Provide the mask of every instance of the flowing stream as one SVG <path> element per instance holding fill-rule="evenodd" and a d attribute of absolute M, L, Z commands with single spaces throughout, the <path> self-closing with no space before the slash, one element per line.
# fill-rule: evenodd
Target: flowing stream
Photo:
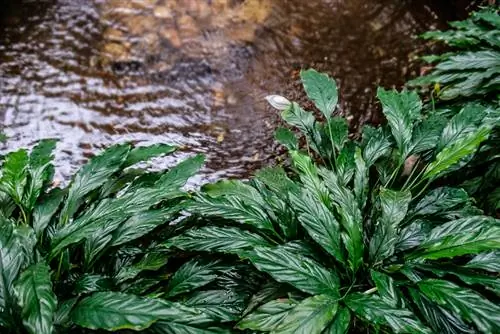
<path fill-rule="evenodd" d="M 337 79 L 341 95 L 339 113 L 347 115 L 354 130 L 361 122 L 379 122 L 375 93 L 377 85 L 400 87 L 409 78 L 419 74 L 420 68 L 414 58 L 429 48 L 415 36 L 431 28 L 441 27 L 448 18 L 425 5 L 426 1 L 375 0 L 47 0 L 5 0 L 0 16 L 0 124 L 8 139 L 1 147 L 2 153 L 24 146 L 30 147 L 41 138 L 59 138 L 56 156 L 57 177 L 65 181 L 80 164 L 101 149 L 117 142 L 132 141 L 140 145 L 165 142 L 181 146 L 181 150 L 172 157 L 154 160 L 153 168 L 162 168 L 197 151 L 207 155 L 207 164 L 197 183 L 225 177 L 246 177 L 254 170 L 275 160 L 280 151 L 273 140 L 273 132 L 279 121 L 278 115 L 265 104 L 263 98 L 270 93 L 279 93 L 289 98 L 304 101 L 298 75 L 300 69 L 312 67 L 328 73 Z"/>

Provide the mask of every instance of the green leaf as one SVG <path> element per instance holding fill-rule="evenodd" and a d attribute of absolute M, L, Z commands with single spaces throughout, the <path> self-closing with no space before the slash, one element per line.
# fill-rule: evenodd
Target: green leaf
<path fill-rule="evenodd" d="M 6 155 L 1 169 L 2 173 L 0 179 L 0 190 L 8 194 L 14 201 L 17 205 L 21 205 L 25 186 L 27 182 L 27 172 L 29 160 L 26 150 L 20 150 L 13 152 Z"/>
<path fill-rule="evenodd" d="M 375 271 L 371 269 L 371 277 L 377 288 L 378 293 L 383 301 L 392 306 L 397 307 L 400 303 L 400 297 L 394 286 L 394 280 L 389 276 L 380 272 Z"/>
<path fill-rule="evenodd" d="M 78 301 L 80 297 L 75 297 L 64 301 L 64 302 L 58 304 L 58 307 L 54 315 L 54 324 L 60 326 L 67 327 L 71 324 L 70 315 L 71 311 Z"/>
<path fill-rule="evenodd" d="M 314 116 L 311 112 L 307 112 L 302 109 L 297 103 L 293 102 L 291 106 L 284 110 L 281 114 L 282 119 L 289 124 L 296 127 L 304 134 L 310 137 L 315 131 L 315 120 Z"/>
<path fill-rule="evenodd" d="M 54 168 L 51 163 L 53 159 L 52 153 L 56 145 L 56 140 L 50 139 L 41 140 L 33 149 L 29 157 L 29 161 L 28 168 L 30 176 L 28 180 L 28 184 L 25 191 L 24 198 L 24 206 L 29 212 L 33 209 L 45 183 L 49 182 Z"/>
<path fill-rule="evenodd" d="M 428 328 L 424 326 L 412 312 L 407 309 L 400 307 L 394 307 L 377 296 L 372 296 L 359 293 L 353 293 L 348 296 L 345 301 L 347 306 L 360 317 L 373 324 L 380 325 L 385 325 L 391 327 L 395 333 L 423 333 L 430 334 L 431 332 Z"/>
<path fill-rule="evenodd" d="M 161 268 L 167 264 L 169 255 L 153 250 L 149 250 L 143 257 L 140 261 L 132 265 L 126 266 L 121 267 L 114 279 L 117 283 L 122 283 L 125 281 L 133 279 L 137 277 L 141 272 L 146 271 L 155 271 Z"/>
<path fill-rule="evenodd" d="M 387 91 L 380 87 L 377 91 L 377 96 L 381 103 L 382 104 L 383 112 L 387 119 L 393 135 L 399 149 L 400 163 L 404 161 L 410 151 L 410 146 L 412 141 L 413 129 L 413 122 L 421 117 L 422 102 L 420 100 L 416 92 L 403 91 L 399 94 L 396 90 Z"/>
<path fill-rule="evenodd" d="M 336 258 L 341 263 L 345 263 L 345 258 L 343 252 L 343 246 L 341 240 L 340 226 L 334 215 L 323 203 L 316 199 L 314 197 L 310 190 L 304 189 L 301 196 L 292 196 L 291 199 L 292 204 L 299 213 L 298 219 L 309 235 L 327 252 Z"/>
<path fill-rule="evenodd" d="M 123 168 L 128 167 L 140 162 L 149 160 L 152 158 L 173 153 L 177 148 L 173 146 L 165 144 L 157 144 L 153 145 L 140 147 L 136 147 L 131 150 L 122 166 Z"/>
<path fill-rule="evenodd" d="M 109 148 L 99 155 L 94 157 L 77 172 L 69 189 L 68 195 L 63 208 L 60 214 L 60 225 L 66 225 L 77 209 L 82 198 L 91 191 L 103 185 L 121 166 L 127 157 L 130 150 L 130 146 L 126 144 L 124 145 L 116 145 Z"/>
<path fill-rule="evenodd" d="M 154 210 L 151 210 L 140 212 L 132 216 L 122 223 L 113 231 L 111 240 L 108 246 L 117 246 L 140 238 L 152 231 L 156 228 L 164 224 L 174 217 L 177 212 L 182 208 L 178 206 L 171 207 Z"/>
<path fill-rule="evenodd" d="M 400 222 L 405 218 L 411 198 L 411 193 L 408 191 L 395 191 L 383 188 L 381 188 L 379 196 L 382 214 L 375 227 L 375 232 L 370 243 L 370 259 L 375 263 L 381 261 L 390 256 L 393 255 L 398 237 L 398 231 Z"/>
<path fill-rule="evenodd" d="M 85 274 L 79 278 L 75 283 L 73 292 L 76 294 L 87 294 L 92 292 L 103 291 L 107 291 L 112 289 L 112 283 L 110 278 L 102 275 L 94 274 Z"/>
<path fill-rule="evenodd" d="M 346 119 L 342 117 L 333 117 L 328 119 L 326 124 L 327 132 L 334 146 L 339 152 L 343 147 L 348 138 L 348 125 Z"/>
<path fill-rule="evenodd" d="M 490 129 L 484 127 L 470 134 L 469 135 L 451 143 L 438 153 L 435 160 L 426 167 L 423 178 L 432 180 L 450 171 L 451 168 L 462 160 L 476 151 L 480 144 L 488 138 L 490 131 Z"/>
<path fill-rule="evenodd" d="M 327 188 L 325 186 L 321 181 L 318 175 L 318 169 L 309 156 L 300 153 L 296 151 L 292 151 L 291 155 L 294 165 L 300 172 L 300 178 L 305 187 L 310 190 L 312 194 L 327 206 L 330 204 L 330 195 Z"/>
<path fill-rule="evenodd" d="M 266 331 L 270 332 L 276 329 L 293 309 L 297 305 L 292 300 L 286 299 L 276 299 L 278 300 L 273 300 L 261 306 L 242 319 L 236 326 L 240 329 L 248 329 L 256 331 Z"/>
<path fill-rule="evenodd" d="M 500 221 L 490 217 L 476 216 L 455 220 L 434 228 L 431 232 L 428 237 L 419 247 L 416 251 L 407 257 L 411 259 L 417 258 L 426 259 L 450 258 L 467 254 L 477 254 L 484 251 L 488 251 L 500 249 Z"/>
<path fill-rule="evenodd" d="M 335 109 L 338 101 L 338 96 L 337 87 L 335 81 L 325 74 L 320 73 L 313 69 L 301 70 L 300 74 L 303 85 L 308 97 L 312 100 L 317 107 L 327 119 L 331 116 Z"/>
<path fill-rule="evenodd" d="M 58 188 L 54 188 L 49 192 L 41 197 L 39 201 L 35 207 L 33 211 L 33 228 L 37 236 L 40 237 L 43 233 L 46 227 L 48 226 L 54 215 L 57 211 L 63 199 L 67 192 Z"/>
<path fill-rule="evenodd" d="M 391 146 L 391 142 L 389 139 L 389 135 L 380 127 L 375 129 L 369 126 L 364 126 L 363 131 L 363 157 L 368 167 L 372 166 L 379 158 L 389 153 Z"/>
<path fill-rule="evenodd" d="M 266 204 L 264 199 L 257 189 L 241 181 L 237 180 L 221 180 L 221 181 L 203 186 L 202 191 L 212 197 L 232 196 L 236 196 L 239 198 L 243 198 L 246 202 L 254 204 L 258 206 L 265 206 Z"/>
<path fill-rule="evenodd" d="M 298 289 L 311 294 L 328 294 L 334 297 L 338 295 L 339 280 L 335 273 L 325 268 L 314 260 L 301 255 L 292 253 L 280 246 L 273 248 L 257 247 L 252 251 L 247 252 L 244 257 L 249 259 L 260 271 L 266 272 L 279 282 L 288 283 L 294 286 Z"/>
<path fill-rule="evenodd" d="M 166 288 L 165 295 L 167 297 L 171 297 L 182 294 L 206 285 L 214 281 L 219 275 L 218 271 L 219 267 L 217 262 L 201 263 L 198 259 L 194 259 L 182 265 L 175 273 L 170 280 Z"/>
<path fill-rule="evenodd" d="M 358 148 L 356 148 L 355 157 L 355 161 L 356 167 L 354 177 L 354 193 L 356 197 L 358 204 L 359 208 L 362 210 L 366 204 L 367 196 L 369 190 L 368 177 L 368 167 L 366 163 L 363 159 L 361 150 Z"/>
<path fill-rule="evenodd" d="M 337 300 L 328 295 L 315 295 L 304 300 L 293 308 L 282 322 L 273 333 L 287 334 L 320 334 L 324 330 L 335 315 L 338 309 L 338 304 Z"/>
<path fill-rule="evenodd" d="M 229 227 L 224 227 L 208 226 L 195 229 L 190 229 L 185 233 L 170 239 L 164 244 L 167 248 L 173 246 L 180 249 L 188 251 L 205 251 L 210 252 L 237 253 L 242 250 L 247 250 L 259 246 L 272 246 L 269 242 L 257 234 L 237 228 Z"/>
<path fill-rule="evenodd" d="M 411 212 L 411 216 L 427 216 L 439 214 L 465 204 L 469 201 L 469 197 L 466 191 L 460 188 L 440 187 L 430 191 L 418 202 L 416 206 Z"/>
<path fill-rule="evenodd" d="M 14 282 L 20 272 L 28 260 L 22 246 L 22 241 L 15 232 L 13 224 L 0 216 L 0 309 L 8 309 L 14 304 L 12 295 Z"/>
<path fill-rule="evenodd" d="M 187 334 L 229 334 L 232 332 L 230 330 L 218 327 L 211 327 L 207 324 L 203 323 L 197 324 L 190 321 L 184 321 L 180 322 L 176 321 L 159 321 L 153 325 L 151 329 L 152 333 L 157 334 L 180 334 L 178 333 Z M 202 319 L 204 317 L 198 316 Z"/>
<path fill-rule="evenodd" d="M 426 321 L 431 326 L 435 333 L 452 334 L 475 333 L 472 329 L 467 326 L 460 317 L 458 317 L 453 313 L 438 305 L 432 302 L 418 290 L 410 288 L 409 291 L 411 295 L 413 304 L 415 304 Z"/>
<path fill-rule="evenodd" d="M 225 322 L 235 321 L 239 319 L 244 309 L 246 300 L 240 295 L 230 290 L 209 290 L 205 291 L 197 291 L 187 299 L 182 301 L 184 305 L 194 308 L 215 319 Z"/>
<path fill-rule="evenodd" d="M 422 121 L 414 130 L 412 139 L 411 143 L 410 154 L 418 154 L 432 149 L 436 147 L 446 124 L 446 120 L 443 116 L 439 115 L 432 114 L 430 117 Z"/>
<path fill-rule="evenodd" d="M 184 307 L 180 304 L 172 303 L 163 300 L 143 298 L 130 294 L 114 292 L 99 292 L 85 298 L 78 303 L 71 313 L 71 318 L 74 323 L 82 327 L 92 329 L 102 329 L 110 331 L 115 331 L 123 329 L 129 329 L 138 331 L 148 328 L 156 322 L 160 320 L 179 321 L 186 320 L 193 316 L 207 318 L 202 316 L 200 312 Z"/>
<path fill-rule="evenodd" d="M 484 298 L 478 294 L 469 289 L 464 288 L 448 281 L 436 279 L 428 279 L 418 282 L 418 286 L 421 292 L 427 296 L 432 301 L 453 312 L 469 322 L 473 322 L 482 333 L 494 333 L 500 331 L 500 307 Z"/>
<path fill-rule="evenodd" d="M 474 269 L 486 270 L 491 272 L 496 273 L 500 272 L 500 251 L 495 251 L 491 252 L 482 253 L 477 255 L 471 260 L 466 264 L 466 267 Z"/>
<path fill-rule="evenodd" d="M 57 300 L 52 288 L 52 284 L 49 270 L 51 269 L 44 263 L 38 263 L 27 268 L 20 276 L 15 286 L 15 293 L 22 311 L 22 315 L 23 323 L 28 332 L 32 334 L 51 334 L 53 331 L 53 319 L 57 306 Z"/>
<path fill-rule="evenodd" d="M 291 180 L 287 175 L 283 168 L 279 167 L 270 167 L 259 170 L 256 174 L 256 179 L 262 182 L 274 192 L 287 196 L 290 193 L 296 193 L 299 189 L 298 185 Z"/>
<path fill-rule="evenodd" d="M 289 150 L 297 150 L 298 148 L 298 140 L 293 132 L 287 128 L 279 127 L 275 132 L 275 138 L 280 144 L 284 146 Z"/>
<path fill-rule="evenodd" d="M 346 186 L 351 180 L 354 174 L 355 168 L 355 145 L 349 145 L 344 146 L 337 157 L 335 164 L 335 169 L 337 176 L 338 174 L 338 179 L 342 186 Z"/>
<path fill-rule="evenodd" d="M 350 325 L 351 319 L 351 313 L 348 308 L 343 307 L 339 307 L 334 319 L 329 326 L 324 332 L 324 334 L 346 334 L 348 331 Z"/>
<path fill-rule="evenodd" d="M 241 199 L 235 196 L 213 198 L 206 196 L 196 196 L 196 203 L 190 206 L 191 210 L 205 216 L 218 216 L 229 220 L 233 220 L 243 224 L 253 226 L 259 229 L 274 231 L 274 227 L 266 211 L 262 207 L 254 205 L 249 205 L 242 197 Z"/>

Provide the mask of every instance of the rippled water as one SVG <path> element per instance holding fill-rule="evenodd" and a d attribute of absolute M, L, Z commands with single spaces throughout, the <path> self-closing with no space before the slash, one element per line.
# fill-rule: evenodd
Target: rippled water
<path fill-rule="evenodd" d="M 9 139 L 2 149 L 3 152 L 22 146 L 32 146 L 39 138 L 54 137 L 59 139 L 57 157 L 58 177 L 64 179 L 82 162 L 101 148 L 125 140 L 143 144 L 165 142 L 180 145 L 184 148 L 172 158 L 156 161 L 154 166 L 163 167 L 176 159 L 195 152 L 207 153 L 208 162 L 202 178 L 209 180 L 221 177 L 244 177 L 251 171 L 273 160 L 278 152 L 272 138 L 279 117 L 263 103 L 263 97 L 270 93 L 281 93 L 290 98 L 304 100 L 297 77 L 299 68 L 313 67 L 336 76 L 341 92 L 341 112 L 352 117 L 353 127 L 360 122 L 378 120 L 374 98 L 375 85 L 399 86 L 419 70 L 412 60 L 425 46 L 413 36 L 444 22 L 420 1 L 330 0 L 99 0 L 18 1 L 10 0 L 0 16 L 0 120 Z"/>

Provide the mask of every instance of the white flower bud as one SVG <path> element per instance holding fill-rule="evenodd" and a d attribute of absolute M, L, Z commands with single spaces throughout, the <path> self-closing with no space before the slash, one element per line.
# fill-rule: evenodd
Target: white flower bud
<path fill-rule="evenodd" d="M 265 97 L 265 98 L 271 106 L 280 111 L 287 109 L 291 104 L 289 100 L 282 96 L 278 95 L 269 95 Z"/>

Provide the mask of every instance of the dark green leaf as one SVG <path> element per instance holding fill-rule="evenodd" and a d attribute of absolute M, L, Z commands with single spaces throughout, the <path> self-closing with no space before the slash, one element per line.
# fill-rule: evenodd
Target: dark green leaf
<path fill-rule="evenodd" d="M 433 302 L 459 315 L 468 322 L 473 322 L 482 333 L 497 333 L 500 329 L 500 307 L 484 298 L 478 294 L 469 289 L 464 288 L 448 281 L 436 279 L 421 280 L 418 284 L 419 289 Z"/>
<path fill-rule="evenodd" d="M 293 132 L 286 128 L 280 127 L 276 130 L 275 135 L 275 139 L 289 150 L 297 150 L 298 148 L 298 140 Z"/>
<path fill-rule="evenodd" d="M 394 280 L 389 276 L 380 272 L 375 271 L 371 269 L 371 277 L 377 288 L 378 293 L 383 301 L 392 306 L 397 307 L 400 303 L 400 297 L 394 285 Z"/>
<path fill-rule="evenodd" d="M 320 73 L 313 69 L 301 70 L 300 74 L 303 85 L 308 97 L 314 102 L 317 107 L 327 119 L 331 116 L 335 109 L 338 101 L 338 96 L 337 87 L 335 81 L 325 74 Z"/>
<path fill-rule="evenodd" d="M 382 128 L 375 129 L 367 126 L 365 126 L 363 130 L 363 157 L 368 167 L 372 166 L 379 158 L 385 155 L 390 151 L 391 147 L 391 143 L 389 139 L 389 135 L 384 132 Z"/>
<path fill-rule="evenodd" d="M 65 191 L 58 188 L 54 188 L 47 194 L 43 195 L 35 207 L 33 213 L 33 228 L 38 237 L 41 235 L 50 222 L 52 218 L 57 211 L 66 193 Z"/>
<path fill-rule="evenodd" d="M 426 216 L 438 214 L 443 212 L 465 204 L 469 201 L 469 197 L 466 191 L 460 188 L 440 187 L 430 191 L 422 198 L 411 212 L 412 216 Z"/>
<path fill-rule="evenodd" d="M 155 271 L 166 265 L 168 260 L 168 255 L 161 252 L 157 252 L 150 249 L 142 258 L 140 261 L 132 265 L 126 266 L 121 267 L 118 272 L 114 278 L 117 283 L 121 283 L 127 280 L 133 279 L 143 271 Z"/>
<path fill-rule="evenodd" d="M 104 184 L 120 167 L 126 159 L 130 149 L 130 145 L 115 145 L 105 151 L 99 155 L 93 158 L 78 171 L 69 189 L 68 196 L 62 209 L 60 215 L 60 225 L 65 225 L 73 215 L 78 208 L 80 200 L 88 193 Z"/>
<path fill-rule="evenodd" d="M 355 163 L 356 167 L 354 177 L 354 192 L 359 208 L 362 210 L 366 204 L 367 196 L 369 190 L 368 177 L 368 167 L 362 156 L 361 150 L 357 147 L 355 154 Z"/>
<path fill-rule="evenodd" d="M 338 309 L 338 304 L 337 300 L 328 295 L 315 295 L 304 300 L 292 309 L 274 332 L 276 333 L 289 334 L 320 334 L 324 330 L 335 315 Z"/>
<path fill-rule="evenodd" d="M 418 154 L 435 148 L 446 124 L 446 120 L 443 116 L 432 114 L 431 116 L 423 121 L 414 129 L 410 152 L 413 154 Z"/>
<path fill-rule="evenodd" d="M 390 326 L 396 333 L 423 333 L 430 334 L 431 332 L 428 328 L 424 326 L 412 312 L 407 309 L 400 307 L 393 307 L 377 296 L 372 296 L 359 293 L 353 293 L 346 298 L 346 305 L 357 315 L 373 324 Z"/>
<path fill-rule="evenodd" d="M 351 180 L 354 174 L 355 168 L 355 149 L 354 145 L 345 145 L 340 152 L 340 153 L 335 161 L 335 169 L 338 176 L 338 179 L 342 186 L 346 186 Z"/>
<path fill-rule="evenodd" d="M 333 117 L 328 119 L 326 125 L 327 133 L 331 140 L 335 149 L 339 151 L 343 148 L 344 144 L 348 138 L 348 125 L 346 119 L 342 117 Z"/>
<path fill-rule="evenodd" d="M 38 263 L 27 268 L 20 276 L 15 286 L 15 291 L 18 302 L 22 310 L 22 315 L 23 323 L 28 332 L 32 334 L 51 334 L 53 331 L 53 319 L 57 306 L 57 300 L 52 288 L 52 284 L 49 270 L 51 269 L 44 263 Z"/>
<path fill-rule="evenodd" d="M 293 309 L 297 305 L 293 301 L 286 299 L 280 299 L 276 300 L 273 300 L 259 307 L 240 321 L 237 325 L 238 328 L 243 329 L 248 329 L 258 331 L 266 331 L 270 332 L 276 329 Z"/>
<path fill-rule="evenodd" d="M 217 262 L 203 263 L 196 259 L 193 259 L 180 267 L 171 278 L 166 288 L 165 295 L 167 297 L 171 297 L 188 292 L 213 282 L 219 275 L 218 271 L 219 267 Z"/>
<path fill-rule="evenodd" d="M 193 294 L 187 299 L 183 301 L 184 305 L 197 309 L 215 319 L 225 322 L 234 321 L 238 320 L 245 306 L 245 299 L 241 296 L 230 290 L 209 290 L 207 291 L 198 291 Z"/>
<path fill-rule="evenodd" d="M 474 269 L 479 269 L 489 271 L 495 273 L 500 272 L 500 251 L 494 251 L 492 252 L 488 252 L 479 254 L 475 256 L 472 260 L 467 263 L 466 267 Z"/>
<path fill-rule="evenodd" d="M 311 133 L 314 133 L 315 129 L 315 119 L 313 114 L 309 112 L 304 111 L 297 103 L 293 102 L 292 105 L 282 112 L 281 115 L 282 119 L 289 124 L 296 127 L 304 134 L 310 136 Z"/>
<path fill-rule="evenodd" d="M 27 171 L 29 160 L 26 150 L 19 150 L 6 155 L 1 169 L 2 173 L 0 180 L 0 190 L 6 193 L 14 200 L 17 205 L 21 205 L 25 186 L 27 182 Z"/>
<path fill-rule="evenodd" d="M 209 226 L 196 229 L 191 229 L 186 232 L 167 241 L 164 246 L 170 247 L 173 246 L 183 250 L 192 251 L 205 251 L 212 252 L 237 253 L 241 250 L 251 249 L 258 246 L 271 246 L 270 243 L 257 234 L 237 228 Z"/>
<path fill-rule="evenodd" d="M 127 158 L 123 164 L 123 168 L 131 166 L 139 162 L 150 160 L 152 158 L 160 156 L 169 154 L 175 151 L 176 147 L 171 145 L 163 144 L 156 144 L 151 146 L 137 147 L 133 148 L 128 155 Z"/>
<path fill-rule="evenodd" d="M 75 282 L 74 292 L 77 294 L 82 294 L 100 291 L 106 291 L 111 289 L 112 287 L 110 278 L 105 276 L 94 274 L 85 274 Z"/>
<path fill-rule="evenodd" d="M 339 281 L 335 273 L 325 268 L 315 261 L 311 259 L 298 254 L 294 254 L 283 249 L 284 248 L 279 246 L 274 248 L 257 247 L 252 251 L 247 252 L 245 256 L 260 270 L 268 273 L 279 282 L 288 283 L 305 292 L 313 294 L 328 294 L 334 296 L 338 296 Z"/>
<path fill-rule="evenodd" d="M 348 308 L 343 307 L 339 307 L 334 319 L 327 329 L 322 333 L 327 334 L 346 334 L 348 331 L 350 325 L 351 319 L 351 313 Z"/>
<path fill-rule="evenodd" d="M 296 193 L 299 187 L 287 176 L 283 168 L 277 167 L 271 168 L 266 168 L 259 170 L 256 174 L 256 178 L 263 183 L 268 187 L 274 192 L 281 194 L 288 195 L 288 193 Z"/>
<path fill-rule="evenodd" d="M 71 323 L 70 318 L 70 314 L 74 306 L 75 306 L 79 299 L 79 297 L 75 297 L 70 299 L 66 300 L 58 305 L 57 309 L 54 315 L 54 324 L 59 326 L 68 327 Z"/>

